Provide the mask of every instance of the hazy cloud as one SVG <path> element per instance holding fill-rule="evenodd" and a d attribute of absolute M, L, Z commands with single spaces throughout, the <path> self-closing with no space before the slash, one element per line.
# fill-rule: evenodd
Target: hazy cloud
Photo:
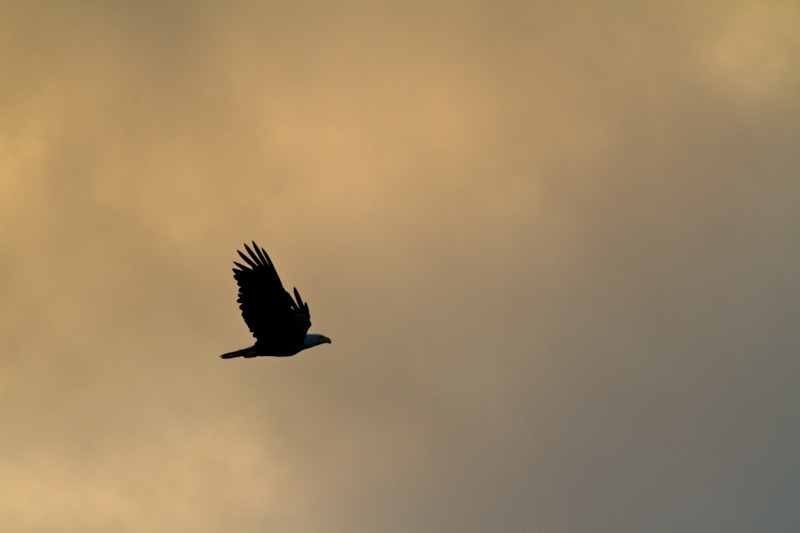
<path fill-rule="evenodd" d="M 800 489 L 798 364 L 800 143 L 798 8 L 780 2 L 687 3 L 641 7 L 516 3 L 455 5 L 177 4 L 9 4 L 0 25 L 0 58 L 7 73 L 0 82 L 0 344 L 0 478 L 0 518 L 12 530 L 235 531 L 741 531 L 794 529 Z M 221 361 L 217 355 L 251 343 L 238 313 L 230 268 L 240 242 L 255 239 L 270 252 L 287 286 L 298 286 L 312 310 L 313 330 L 330 336 L 334 343 L 286 360 Z"/>

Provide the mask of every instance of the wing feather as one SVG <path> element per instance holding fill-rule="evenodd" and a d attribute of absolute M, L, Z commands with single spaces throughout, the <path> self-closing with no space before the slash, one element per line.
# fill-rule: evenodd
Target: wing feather
<path fill-rule="evenodd" d="M 308 311 L 308 304 L 304 303 L 297 288 L 294 288 L 294 294 L 300 311 L 304 312 L 307 316 L 309 314 Z"/>
<path fill-rule="evenodd" d="M 262 264 L 266 264 L 270 263 L 269 259 L 267 257 L 265 252 L 257 246 L 255 242 L 253 241 L 252 243 L 256 251 L 256 252 L 262 263 Z"/>
<path fill-rule="evenodd" d="M 247 264 L 252 268 L 257 268 L 258 265 L 240 251 L 237 250 L 238 253 Z M 252 255 L 252 253 L 246 245 L 245 246 L 250 254 Z"/>

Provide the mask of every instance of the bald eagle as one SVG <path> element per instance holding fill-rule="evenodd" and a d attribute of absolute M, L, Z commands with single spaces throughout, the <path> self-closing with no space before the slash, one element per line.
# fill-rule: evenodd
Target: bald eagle
<path fill-rule="evenodd" d="M 262 356 L 283 357 L 291 356 L 305 349 L 324 343 L 331 343 L 331 339 L 321 334 L 306 334 L 311 324 L 308 305 L 303 302 L 297 289 L 293 289 L 296 300 L 284 288 L 271 260 L 264 250 L 253 242 L 253 251 L 248 245 L 244 245 L 249 257 L 240 251 L 238 253 L 248 266 L 235 262 L 234 275 L 239 287 L 239 295 L 238 300 L 243 318 L 256 340 L 254 346 L 221 355 L 225 359 L 243 356 L 247 358 Z"/>

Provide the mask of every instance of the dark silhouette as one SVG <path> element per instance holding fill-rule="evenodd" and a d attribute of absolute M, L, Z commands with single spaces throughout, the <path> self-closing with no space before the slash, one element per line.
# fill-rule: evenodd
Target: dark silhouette
<path fill-rule="evenodd" d="M 235 261 L 234 275 L 239 287 L 239 302 L 243 318 L 257 341 L 253 346 L 225 354 L 220 357 L 227 359 L 242 356 L 248 358 L 262 356 L 285 357 L 291 356 L 305 349 L 324 343 L 332 343 L 327 336 L 315 334 L 306 334 L 311 324 L 308 305 L 303 302 L 298 291 L 294 289 L 296 300 L 284 289 L 272 262 L 266 252 L 253 242 L 254 252 L 245 244 L 249 257 L 238 250 L 239 254 L 249 267 Z"/>

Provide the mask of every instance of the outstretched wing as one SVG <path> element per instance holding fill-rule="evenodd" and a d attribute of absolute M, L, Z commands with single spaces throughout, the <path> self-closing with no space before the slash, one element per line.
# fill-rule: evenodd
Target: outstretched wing
<path fill-rule="evenodd" d="M 302 301 L 297 289 L 293 289 L 297 302 L 284 289 L 272 262 L 266 252 L 253 242 L 253 251 L 245 244 L 249 257 L 240 251 L 238 253 L 248 266 L 235 262 L 234 276 L 239 286 L 239 303 L 243 318 L 256 339 L 271 344 L 301 343 L 311 324 L 308 305 Z"/>

